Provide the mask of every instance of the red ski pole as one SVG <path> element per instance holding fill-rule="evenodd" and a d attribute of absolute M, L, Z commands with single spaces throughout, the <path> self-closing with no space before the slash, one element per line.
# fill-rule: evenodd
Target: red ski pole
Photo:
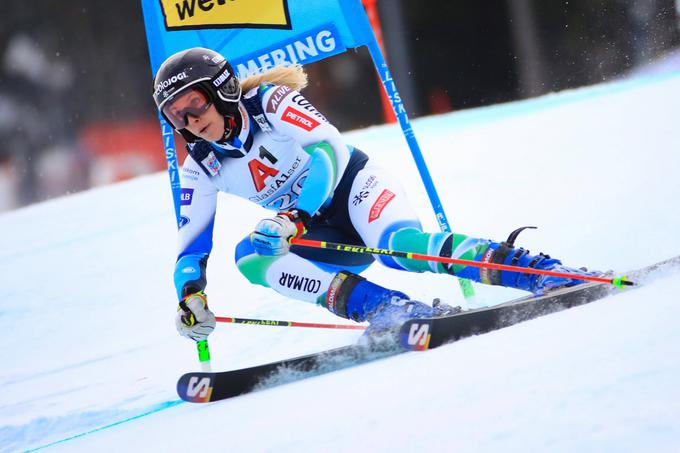
<path fill-rule="evenodd" d="M 367 327 L 360 325 L 338 324 L 314 323 L 290 321 L 271 320 L 227 317 L 222 317 L 216 316 L 216 321 L 226 323 L 258 325 L 286 327 L 324 328 L 335 329 L 346 329 L 363 330 Z"/>
<path fill-rule="evenodd" d="M 611 278 L 574 274 L 514 266 L 492 263 L 487 263 L 468 260 L 429 255 L 378 248 L 335 243 L 297 238 L 292 238 L 291 243 L 299 246 L 325 249 L 364 254 L 376 254 L 409 259 L 440 262 L 444 263 L 515 272 L 554 276 L 610 284 L 621 288 L 625 286 L 632 286 L 636 284 L 628 280 L 626 276 Z"/>

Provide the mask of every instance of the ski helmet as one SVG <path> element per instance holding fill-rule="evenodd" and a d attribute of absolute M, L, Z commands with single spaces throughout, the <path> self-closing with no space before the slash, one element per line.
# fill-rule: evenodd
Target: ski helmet
<path fill-rule="evenodd" d="M 210 49 L 196 47 L 176 53 L 165 60 L 157 71 L 153 85 L 153 97 L 159 111 L 167 121 L 172 124 L 163 110 L 165 106 L 169 106 L 181 93 L 190 88 L 195 88 L 200 90 L 216 108 L 219 113 L 225 116 L 233 116 L 237 110 L 239 101 L 241 97 L 241 87 L 232 67 L 222 55 Z M 193 142 L 199 139 L 185 129 L 174 125 L 188 142 Z"/>

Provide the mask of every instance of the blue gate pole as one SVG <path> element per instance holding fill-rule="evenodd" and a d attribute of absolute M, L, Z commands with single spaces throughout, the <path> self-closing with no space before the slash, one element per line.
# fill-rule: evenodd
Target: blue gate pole
<path fill-rule="evenodd" d="M 181 188 L 175 140 L 174 141 L 173 129 L 161 115 L 159 114 L 163 144 L 167 163 L 175 214 L 177 226 L 179 227 L 180 221 L 180 196 Z"/>
<path fill-rule="evenodd" d="M 181 226 L 180 217 L 180 205 L 181 185 L 179 175 L 179 171 L 175 140 L 174 141 L 173 129 L 159 113 L 163 143 L 173 199 L 176 221 L 178 228 Z M 202 371 L 207 372 L 211 371 L 210 351 L 207 339 L 196 342 L 197 350 Z"/>
<path fill-rule="evenodd" d="M 446 232 L 452 232 L 450 224 L 443 209 L 441 201 L 439 197 L 410 123 L 407 113 L 390 72 L 376 39 L 372 36 L 367 45 L 370 54 L 382 83 L 407 142 L 428 195 L 441 231 Z M 466 299 L 474 297 L 474 288 L 468 279 L 457 278 L 463 294 Z"/>

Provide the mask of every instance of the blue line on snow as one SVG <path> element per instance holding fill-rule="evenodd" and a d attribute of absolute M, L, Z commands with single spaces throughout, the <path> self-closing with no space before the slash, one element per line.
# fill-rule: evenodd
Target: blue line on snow
<path fill-rule="evenodd" d="M 49 443 L 49 444 L 25 451 L 27 453 L 40 450 L 81 437 L 119 425 L 168 409 L 169 409 L 185 402 L 181 400 L 176 400 L 159 404 L 157 407 L 148 411 L 123 420 L 87 431 L 70 437 Z"/>

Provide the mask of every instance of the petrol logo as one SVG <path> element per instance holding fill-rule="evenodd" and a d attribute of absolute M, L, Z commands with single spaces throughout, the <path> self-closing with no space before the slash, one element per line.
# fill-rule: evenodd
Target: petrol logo
<path fill-rule="evenodd" d="M 291 107 L 287 107 L 284 112 L 281 118 L 284 121 L 301 128 L 307 131 L 311 131 L 320 125 L 320 122 L 314 119 L 303 113 L 298 110 Z"/>

